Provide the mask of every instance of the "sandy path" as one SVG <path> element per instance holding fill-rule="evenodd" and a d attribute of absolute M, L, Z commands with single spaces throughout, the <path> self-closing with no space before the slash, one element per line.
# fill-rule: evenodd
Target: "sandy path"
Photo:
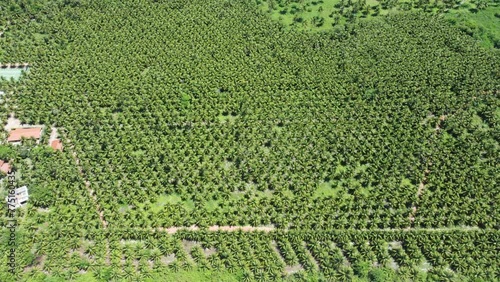
<path fill-rule="evenodd" d="M 11 112 L 8 119 L 7 118 L 7 123 L 4 128 L 6 130 L 4 131 L 9 131 L 13 128 L 16 128 L 21 127 L 21 122 L 19 119 L 15 118 L 15 114 L 12 112 Z"/>
<path fill-rule="evenodd" d="M 51 145 L 52 141 L 56 140 L 58 135 L 57 132 L 57 128 L 55 127 L 51 127 L 51 132 L 49 140 L 49 146 Z"/>
<path fill-rule="evenodd" d="M 216 225 L 208 227 L 208 231 L 214 232 L 219 231 L 224 231 L 233 232 L 241 230 L 241 231 L 246 232 L 258 231 L 269 232 L 275 230 L 275 226 L 256 226 L 258 227 L 250 226 L 219 226 Z M 200 228 L 194 225 L 193 226 L 185 227 L 179 227 L 159 228 L 155 229 L 162 232 L 166 232 L 170 234 L 173 234 L 179 231 L 184 230 L 194 231 L 198 231 L 201 229 Z"/>
<path fill-rule="evenodd" d="M 44 128 L 44 125 L 39 125 L 41 124 L 36 125 L 26 124 L 22 124 L 20 120 L 19 119 L 15 117 L 15 113 L 13 112 L 11 112 L 7 120 L 7 124 L 4 127 L 5 131 L 9 131 L 15 128 L 34 127 L 40 127 Z"/>
<path fill-rule="evenodd" d="M 488 230 L 493 230 L 488 228 L 484 229 L 480 229 L 479 227 L 471 226 L 465 226 L 463 227 L 454 227 L 432 228 L 396 228 L 374 229 L 356 229 L 353 231 L 372 231 L 383 232 L 406 231 L 416 231 L 414 230 L 429 232 L 454 231 L 458 230 L 463 231 Z M 256 231 L 271 232 L 278 229 L 274 227 L 270 226 L 259 226 L 255 227 L 249 226 L 212 226 L 207 229 L 211 232 L 221 231 L 234 232 L 240 230 L 244 232 L 258 232 Z M 151 231 L 166 232 L 170 234 L 175 234 L 175 233 L 183 230 L 194 231 L 200 231 L 201 229 L 194 225 L 187 227 L 170 227 L 166 228 L 162 227 L 158 228 L 136 228 L 132 227 L 128 229 L 131 229 L 143 231 Z M 346 229 L 323 229 L 321 230 L 317 230 L 318 232 L 323 231 L 330 231 L 334 232 L 339 231 L 346 231 Z M 285 229 L 286 230 L 281 229 L 279 230 L 287 232 L 291 230 Z M 301 231 L 295 229 L 292 231 Z"/>

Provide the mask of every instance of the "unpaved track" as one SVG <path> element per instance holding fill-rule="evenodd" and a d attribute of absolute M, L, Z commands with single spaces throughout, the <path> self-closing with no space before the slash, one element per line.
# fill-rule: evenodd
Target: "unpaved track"
<path fill-rule="evenodd" d="M 79 158 L 78 158 L 77 154 L 74 150 L 74 146 L 70 143 L 70 150 L 72 151 L 72 155 L 74 159 L 80 175 L 81 175 L 85 182 L 85 186 L 96 208 L 96 210 L 99 216 L 100 221 L 104 229 L 107 229 L 108 222 L 104 219 L 104 214 L 102 209 L 101 208 L 97 199 L 97 197 L 94 193 L 93 189 L 90 188 L 90 181 L 87 180 L 83 172 L 83 169 L 80 163 L 81 163 Z M 109 241 L 110 240 L 106 239 L 106 252 L 105 256 L 106 264 L 109 265 L 111 261 L 110 256 L 110 250 Z M 55 128 L 52 128 L 52 131 L 51 138 L 54 133 L 56 134 Z M 68 140 L 68 144 L 70 142 L 69 138 Z"/>
<path fill-rule="evenodd" d="M 57 128 L 55 127 L 51 127 L 51 132 L 49 140 L 49 146 L 51 145 L 52 141 L 56 140 L 58 135 L 57 132 Z"/>
<path fill-rule="evenodd" d="M 103 211 L 101 208 L 97 199 L 97 197 L 94 193 L 93 189 L 89 186 L 91 186 L 90 180 L 89 182 L 83 172 L 83 169 L 80 163 L 81 163 L 80 159 L 78 158 L 77 154 L 74 150 L 74 146 L 75 145 L 71 144 L 69 139 L 67 139 L 68 143 L 70 143 L 70 148 L 72 152 L 73 159 L 74 159 L 78 170 L 80 175 L 81 175 L 85 182 L 85 186 L 96 208 L 97 214 L 98 212 L 99 217 L 104 229 L 106 229 L 108 224 L 105 220 Z M 51 138 L 53 134 L 57 134 L 57 132 L 53 126 L 51 136 Z"/>
<path fill-rule="evenodd" d="M 454 227 L 432 228 L 404 228 L 370 229 L 361 229 L 349 230 L 352 231 L 359 231 L 364 232 L 368 231 L 387 232 L 397 232 L 404 231 L 408 232 L 413 231 L 438 232 L 447 231 L 466 231 L 489 230 L 493 229 L 481 229 L 477 227 L 463 226 L 465 227 Z M 288 232 L 291 231 L 302 231 L 299 229 L 295 229 L 291 230 L 287 229 L 278 229 L 272 226 L 259 226 L 255 227 L 251 226 L 212 226 L 205 229 L 211 232 L 221 231 L 232 232 L 242 231 L 245 232 L 259 232 L 259 231 L 268 233 L 277 230 Z M 185 230 L 190 231 L 199 231 L 203 229 L 193 225 L 188 227 L 148 228 L 136 228 L 132 227 L 127 229 L 137 230 L 142 231 L 152 231 L 165 232 L 169 234 L 174 234 L 181 231 Z M 346 229 L 320 229 L 322 230 L 315 230 L 319 232 L 324 231 L 346 231 Z"/>
<path fill-rule="evenodd" d="M 13 128 L 17 128 L 21 127 L 21 123 L 19 119 L 15 118 L 15 116 L 13 112 L 11 112 L 8 119 L 7 118 L 7 123 L 4 128 L 6 130 L 4 131 L 9 131 Z"/>
<path fill-rule="evenodd" d="M 425 189 L 425 183 L 427 183 L 427 178 L 430 172 L 429 167 L 433 165 L 430 157 L 426 164 L 422 180 L 420 181 L 416 195 L 417 196 L 417 200 L 413 203 L 409 217 L 410 222 L 410 226 L 407 229 L 411 228 L 414 222 L 416 213 L 418 208 L 417 203 L 423 193 Z M 441 115 L 436 123 L 435 127 L 435 131 L 433 135 L 433 137 L 435 137 L 441 129 L 441 124 L 447 117 L 447 115 Z M 433 140 L 431 138 L 431 145 Z"/>
<path fill-rule="evenodd" d="M 250 226 L 219 226 L 215 225 L 207 228 L 208 231 L 213 231 L 211 232 L 220 231 L 224 231 L 233 232 L 238 231 L 240 230 L 245 232 L 258 231 L 269 232 L 275 230 L 275 226 L 256 226 L 258 227 Z M 192 225 L 194 226 L 184 227 L 178 227 L 160 228 L 154 229 L 152 230 L 157 230 L 161 232 L 166 232 L 170 234 L 173 234 L 179 231 L 183 230 L 194 231 L 198 231 L 202 229 L 197 226 Z"/>
<path fill-rule="evenodd" d="M 72 155 L 77 165 L 80 174 L 85 180 L 85 186 L 87 189 L 96 207 L 99 217 L 104 229 L 108 228 L 107 227 L 107 223 L 104 218 L 102 209 L 101 209 L 96 196 L 93 191 L 90 187 L 90 182 L 88 181 L 83 173 L 83 169 L 81 165 L 80 166 L 80 161 L 75 151 L 74 153 L 73 151 Z"/>

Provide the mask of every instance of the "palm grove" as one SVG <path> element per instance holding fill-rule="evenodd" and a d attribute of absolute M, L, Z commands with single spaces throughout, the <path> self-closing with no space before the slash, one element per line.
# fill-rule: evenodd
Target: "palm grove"
<path fill-rule="evenodd" d="M 61 1 L 30 11 L 35 20 L 25 20 L 23 12 L 9 15 L 9 31 L 2 37 L 3 59 L 30 61 L 34 67 L 19 83 L 2 81 L 2 87 L 12 90 L 8 102 L 25 123 L 53 125 L 60 128 L 66 146 L 63 153 L 25 145 L 16 148 L 16 167 L 33 192 L 30 204 L 20 214 L 18 270 L 20 276 L 42 277 L 48 274 L 70 280 L 85 271 L 102 280 L 139 279 L 182 270 L 210 270 L 234 272 L 242 280 L 306 279 L 313 276 L 336 280 L 363 279 L 423 279 L 466 278 L 492 279 L 496 274 L 499 212 L 498 179 L 498 96 L 500 68 L 498 52 L 481 48 L 473 39 L 437 18 L 418 13 L 403 13 L 349 26 L 348 30 L 311 34 L 286 29 L 268 19 L 250 1 Z M 275 232 L 212 232 L 205 229 L 214 225 L 274 226 Z M 200 231 L 180 231 L 171 235 L 158 229 L 197 225 Z M 285 269 L 298 264 L 303 271 L 287 276 Z M 6 274 L 1 274 L 2 282 L 14 279 Z M 165 263 L 165 258 L 173 254 L 176 259 Z M 209 247 L 217 250 L 212 254 L 204 254 Z M 195 247 L 186 247 L 186 242 L 197 242 Z"/>

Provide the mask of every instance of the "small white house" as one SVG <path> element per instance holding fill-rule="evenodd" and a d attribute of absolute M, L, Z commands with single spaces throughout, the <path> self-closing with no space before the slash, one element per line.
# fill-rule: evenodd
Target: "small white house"
<path fill-rule="evenodd" d="M 22 206 L 27 202 L 29 198 L 28 189 L 26 186 L 22 186 L 24 187 L 16 188 L 15 191 L 15 201 L 14 203 L 10 202 L 10 204 L 14 204 L 14 207 L 12 208 L 13 207 L 9 205 L 10 210 L 11 209 L 16 209 Z M 9 204 L 9 197 L 11 197 L 11 195 L 10 195 L 6 197 L 6 202 Z"/>

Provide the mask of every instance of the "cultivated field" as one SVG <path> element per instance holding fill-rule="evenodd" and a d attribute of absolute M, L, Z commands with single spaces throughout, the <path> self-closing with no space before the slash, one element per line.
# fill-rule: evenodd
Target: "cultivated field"
<path fill-rule="evenodd" d="M 17 227 L 14 233 L 2 226 L 0 250 L 0 281 L 106 281 L 425 281 L 466 280 L 492 281 L 498 276 L 500 211 L 498 183 L 500 56 L 442 18 L 418 11 L 388 13 L 369 21 L 353 22 L 346 29 L 313 34 L 275 22 L 252 1 L 124 0 L 82 1 L 44 1 L 45 6 L 31 7 L 35 20 L 25 20 L 28 11 L 9 12 L 9 29 L 1 36 L 2 55 L 10 61 L 30 61 L 30 72 L 17 82 L 0 81 L 0 89 L 5 90 L 1 114 L 5 125 L 11 112 L 15 112 L 16 124 L 43 124 L 46 128 L 38 146 L 30 141 L 0 147 L 0 158 L 11 160 L 16 171 L 16 186 L 27 185 L 31 194 L 28 204 L 16 211 Z M 14 277 L 10 274 L 9 238 L 16 238 Z M 63 151 L 47 146 L 56 137 L 63 141 Z M 14 44 L 17 33 L 24 43 Z M 315 3 L 314 8 L 331 3 Z"/>

